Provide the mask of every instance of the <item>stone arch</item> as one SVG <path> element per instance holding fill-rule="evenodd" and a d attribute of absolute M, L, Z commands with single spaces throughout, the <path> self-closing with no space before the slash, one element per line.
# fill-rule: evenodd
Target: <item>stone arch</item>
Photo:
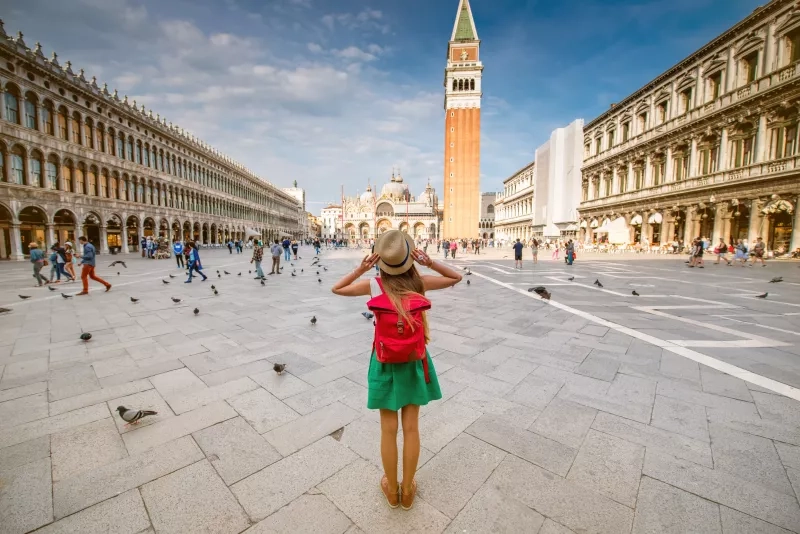
<path fill-rule="evenodd" d="M 381 235 L 386 231 L 392 229 L 392 223 L 390 219 L 386 218 L 382 218 L 377 221 L 376 226 L 376 231 L 377 235 Z"/>

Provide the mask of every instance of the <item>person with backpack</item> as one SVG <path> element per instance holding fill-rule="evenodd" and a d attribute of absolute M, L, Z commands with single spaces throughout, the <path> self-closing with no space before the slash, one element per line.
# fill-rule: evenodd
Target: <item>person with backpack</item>
<path fill-rule="evenodd" d="M 183 253 L 184 247 L 180 240 L 176 239 L 173 244 L 173 251 L 175 256 L 176 262 L 178 268 L 184 268 L 185 266 L 184 261 L 184 257 Z"/>
<path fill-rule="evenodd" d="M 371 296 L 366 306 L 375 314 L 375 332 L 368 373 L 368 409 L 380 409 L 381 435 L 381 455 L 385 473 L 381 479 L 380 485 L 389 507 L 409 510 L 413 505 L 416 489 L 414 477 L 417 467 L 420 448 L 418 421 L 420 406 L 442 397 L 433 362 L 426 348 L 428 333 L 426 314 L 431 305 L 424 295 L 428 291 L 447 288 L 459 283 L 463 277 L 458 272 L 415 249 L 413 238 L 398 230 L 389 230 L 376 240 L 374 253 L 364 258 L 359 266 L 336 283 L 331 290 L 337 295 L 354 297 Z M 404 437 L 403 479 L 399 481 L 397 472 L 398 452 L 396 440 L 398 429 L 398 411 L 400 411 Z M 364 274 L 370 271 L 376 264 L 380 269 L 380 278 L 358 279 Z M 414 262 L 429 268 L 441 276 L 420 275 Z"/>

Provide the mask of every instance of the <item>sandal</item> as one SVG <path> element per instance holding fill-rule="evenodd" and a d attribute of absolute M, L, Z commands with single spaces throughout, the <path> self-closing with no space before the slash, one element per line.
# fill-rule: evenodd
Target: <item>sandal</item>
<path fill-rule="evenodd" d="M 395 494 L 394 493 L 395 500 L 394 504 L 390 498 L 391 495 L 389 491 L 388 479 L 385 473 L 382 478 L 380 483 L 381 489 L 386 499 L 387 503 L 390 508 L 395 509 L 400 505 L 400 485 L 398 484 L 397 490 Z"/>
<path fill-rule="evenodd" d="M 413 506 L 414 501 L 417 489 L 416 481 L 412 479 L 411 489 L 410 494 L 407 494 L 402 491 L 402 484 L 400 487 L 400 502 L 402 509 L 406 511 L 410 510 Z"/>

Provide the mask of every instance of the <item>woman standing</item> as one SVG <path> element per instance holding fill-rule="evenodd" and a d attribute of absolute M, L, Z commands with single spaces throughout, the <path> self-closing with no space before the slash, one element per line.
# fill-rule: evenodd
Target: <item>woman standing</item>
<path fill-rule="evenodd" d="M 291 249 L 295 260 L 299 259 L 298 258 L 298 254 L 299 244 L 297 240 L 293 240 L 291 243 Z"/>
<path fill-rule="evenodd" d="M 423 359 L 411 359 L 403 363 L 382 363 L 373 345 L 368 374 L 368 409 L 380 409 L 381 431 L 381 456 L 385 473 L 379 483 L 389 506 L 394 509 L 401 504 L 404 510 L 412 508 L 416 490 L 415 476 L 420 450 L 420 442 L 418 426 L 419 407 L 442 397 L 432 360 L 426 349 Z M 404 331 L 404 323 L 410 327 L 406 335 L 424 334 L 423 344 L 428 341 L 428 326 L 424 311 L 420 312 L 421 320 L 415 320 L 409 311 L 414 309 L 412 304 L 421 300 L 427 302 L 423 296 L 426 291 L 442 289 L 455 285 L 463 278 L 459 273 L 445 265 L 434 261 L 428 256 L 414 248 L 413 238 L 398 230 L 391 230 L 383 234 L 375 243 L 375 253 L 367 256 L 355 270 L 346 275 L 333 286 L 332 291 L 341 296 L 372 296 L 374 301 L 383 296 L 388 297 L 390 310 L 386 313 L 397 321 L 399 334 Z M 404 437 L 403 464 L 403 480 L 398 479 L 398 451 L 396 442 L 398 429 L 398 411 L 400 411 Z M 358 280 L 375 265 L 380 266 L 380 279 Z M 414 260 L 421 265 L 430 268 L 441 276 L 420 275 L 414 265 Z"/>
<path fill-rule="evenodd" d="M 538 262 L 538 253 L 539 243 L 537 239 L 533 238 L 531 242 L 531 247 L 533 264 L 537 264 Z"/>

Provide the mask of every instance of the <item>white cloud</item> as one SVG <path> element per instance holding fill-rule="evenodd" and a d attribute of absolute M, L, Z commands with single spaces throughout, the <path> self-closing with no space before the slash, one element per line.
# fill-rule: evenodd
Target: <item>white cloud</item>
<path fill-rule="evenodd" d="M 373 61 L 378 58 L 374 55 L 366 52 L 355 46 L 350 46 L 340 50 L 334 50 L 333 54 L 343 59 L 357 61 Z"/>
<path fill-rule="evenodd" d="M 320 53 L 324 50 L 323 49 L 319 44 L 315 43 L 308 43 L 307 46 L 308 50 L 313 53 Z"/>

